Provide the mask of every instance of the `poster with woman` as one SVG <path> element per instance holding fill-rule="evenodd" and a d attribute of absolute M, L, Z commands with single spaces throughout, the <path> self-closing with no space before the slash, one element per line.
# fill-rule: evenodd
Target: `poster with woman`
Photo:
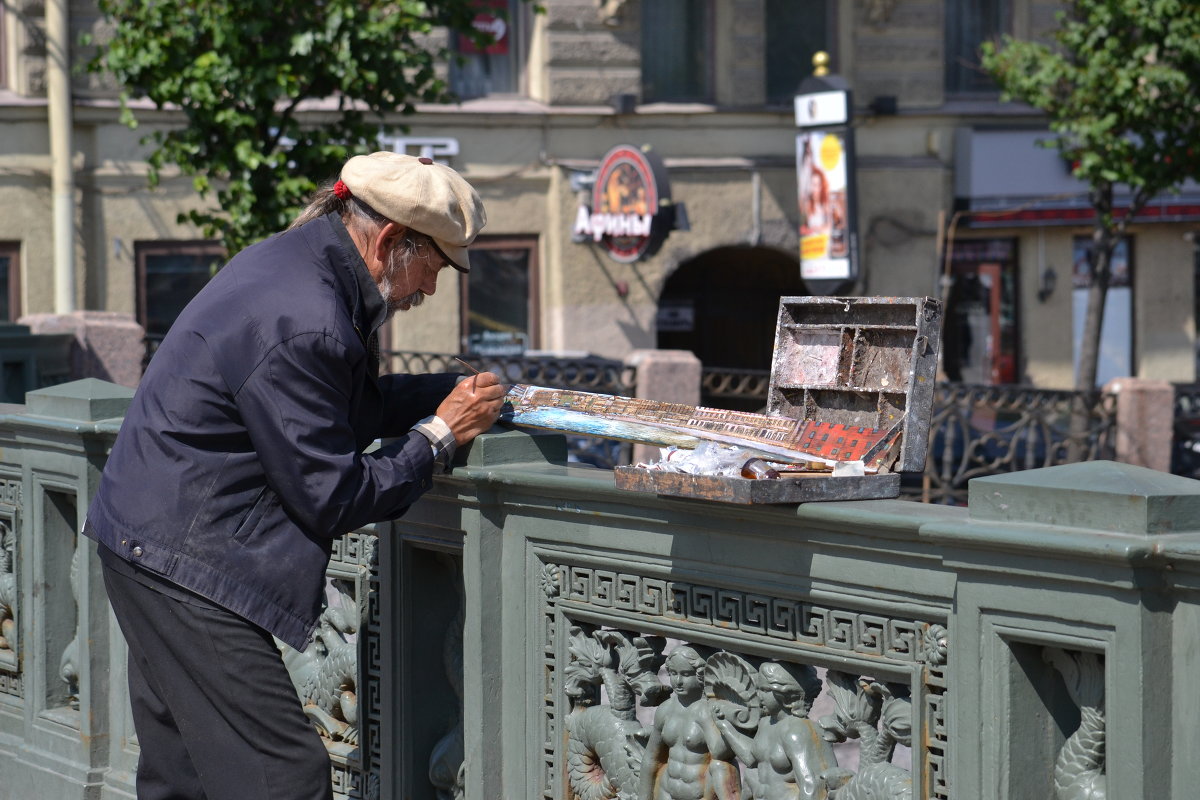
<path fill-rule="evenodd" d="M 805 279 L 844 279 L 853 276 L 850 255 L 850 223 L 848 211 L 848 174 L 845 141 L 842 133 L 831 131 L 810 131 L 797 136 L 798 191 L 800 222 L 801 277 Z"/>

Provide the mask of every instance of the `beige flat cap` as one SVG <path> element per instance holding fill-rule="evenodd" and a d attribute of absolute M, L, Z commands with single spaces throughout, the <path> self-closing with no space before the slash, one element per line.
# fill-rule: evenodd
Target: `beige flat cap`
<path fill-rule="evenodd" d="M 351 158 L 341 169 L 341 180 L 352 194 L 392 221 L 430 237 L 447 262 L 463 273 L 469 272 L 469 255 L 467 249 L 487 222 L 484 208 L 476 191 L 453 169 L 427 158 L 383 151 Z"/>

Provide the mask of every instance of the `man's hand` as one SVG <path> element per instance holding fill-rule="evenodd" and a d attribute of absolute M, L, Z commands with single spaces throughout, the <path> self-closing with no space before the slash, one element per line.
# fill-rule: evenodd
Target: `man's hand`
<path fill-rule="evenodd" d="M 459 382 L 438 408 L 436 413 L 449 427 L 454 434 L 457 446 L 463 446 L 481 433 L 487 431 L 496 421 L 500 413 L 507 388 L 501 384 L 498 376 L 490 372 L 482 372 Z"/>

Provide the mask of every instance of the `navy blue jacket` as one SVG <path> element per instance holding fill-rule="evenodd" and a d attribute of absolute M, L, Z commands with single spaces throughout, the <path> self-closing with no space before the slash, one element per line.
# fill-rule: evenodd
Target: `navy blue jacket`
<path fill-rule="evenodd" d="M 135 394 L 88 512 L 85 532 L 124 559 L 205 597 L 255 623 L 298 650 L 307 645 L 324 601 L 324 575 L 334 538 L 369 523 L 398 517 L 431 485 L 433 456 L 429 441 L 410 427 L 435 409 L 452 388 L 457 375 L 391 375 L 376 379 L 377 363 L 368 346 L 369 337 L 387 317 L 384 302 L 339 218 L 330 214 L 244 250 L 229 262 L 182 312 L 154 356 Z M 368 455 L 362 451 L 378 437 L 400 437 Z"/>

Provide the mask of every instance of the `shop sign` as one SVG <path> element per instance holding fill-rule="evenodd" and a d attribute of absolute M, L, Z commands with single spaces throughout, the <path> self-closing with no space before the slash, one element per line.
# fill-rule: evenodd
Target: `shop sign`
<path fill-rule="evenodd" d="M 670 305 L 660 306 L 657 311 L 657 330 L 664 332 L 690 332 L 694 330 L 695 313 L 693 305 Z"/>
<path fill-rule="evenodd" d="M 666 171 L 660 159 L 649 148 L 621 145 L 612 149 L 603 159 L 596 173 L 592 191 L 592 205 L 580 204 L 573 229 L 576 240 L 590 239 L 604 247 L 615 261 L 630 263 L 655 253 L 674 223 L 674 213 Z"/>
<path fill-rule="evenodd" d="M 526 351 L 528 342 L 526 333 L 521 331 L 499 331 L 485 330 L 470 334 L 468 341 L 468 352 L 475 355 L 490 356 L 497 357 L 522 355 Z"/>

